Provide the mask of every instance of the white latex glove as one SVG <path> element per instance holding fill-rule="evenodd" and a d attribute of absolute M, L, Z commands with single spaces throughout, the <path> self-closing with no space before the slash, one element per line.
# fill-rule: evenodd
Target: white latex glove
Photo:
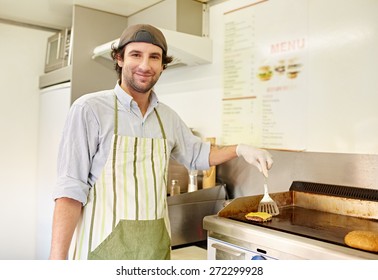
<path fill-rule="evenodd" d="M 253 165 L 257 167 L 259 171 L 263 173 L 265 177 L 268 177 L 268 171 L 272 166 L 273 162 L 272 155 L 267 151 L 262 149 L 256 148 L 252 146 L 243 144 L 239 144 L 236 149 L 236 152 L 239 158 L 241 155 L 248 163 Z"/>

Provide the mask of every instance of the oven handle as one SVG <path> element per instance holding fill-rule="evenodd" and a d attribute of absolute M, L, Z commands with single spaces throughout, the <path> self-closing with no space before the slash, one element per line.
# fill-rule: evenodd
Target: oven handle
<path fill-rule="evenodd" d="M 215 244 L 210 245 L 212 246 L 212 247 L 218 250 L 223 251 L 236 257 L 240 257 L 240 256 L 245 253 L 244 252 L 231 249 L 223 245 L 215 243 Z"/>

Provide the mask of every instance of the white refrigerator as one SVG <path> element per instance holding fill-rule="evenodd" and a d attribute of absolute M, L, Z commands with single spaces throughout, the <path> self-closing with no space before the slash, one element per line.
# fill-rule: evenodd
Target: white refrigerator
<path fill-rule="evenodd" d="M 40 91 L 39 106 L 39 130 L 37 180 L 37 223 L 36 258 L 42 260 L 48 258 L 50 249 L 52 221 L 54 205 L 52 198 L 52 192 L 56 183 L 57 158 L 58 148 L 66 118 L 70 107 L 71 99 L 71 83 L 67 82 L 45 88 Z"/>

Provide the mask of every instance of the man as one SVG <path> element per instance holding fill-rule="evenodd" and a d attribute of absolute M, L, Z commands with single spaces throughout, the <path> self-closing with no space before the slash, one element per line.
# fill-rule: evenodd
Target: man
<path fill-rule="evenodd" d="M 153 88 L 167 64 L 172 61 L 172 57 L 167 56 L 167 43 L 162 33 L 151 25 L 135 25 L 128 28 L 122 33 L 118 46 L 113 48 L 112 56 L 116 62 L 119 80 L 114 89 L 85 95 L 75 101 L 70 110 L 64 130 L 58 160 L 58 183 L 54 193 L 55 205 L 50 259 L 151 259 L 170 259 L 170 231 L 166 198 L 168 161 L 170 157 L 185 165 L 188 169 L 203 170 L 240 156 L 263 172 L 265 176 L 273 163 L 270 154 L 266 151 L 246 145 L 230 146 L 213 146 L 195 137 L 175 112 L 167 106 L 159 102 Z"/>

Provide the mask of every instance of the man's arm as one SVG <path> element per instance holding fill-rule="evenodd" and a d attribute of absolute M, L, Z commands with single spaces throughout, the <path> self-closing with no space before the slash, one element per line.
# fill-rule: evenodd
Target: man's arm
<path fill-rule="evenodd" d="M 236 149 L 237 145 L 224 146 L 216 145 L 211 145 L 210 151 L 209 162 L 210 166 L 213 166 L 218 165 L 235 158 L 237 157 Z"/>
<path fill-rule="evenodd" d="M 218 165 L 234 158 L 242 156 L 248 163 L 253 165 L 257 167 L 259 171 L 263 173 L 265 177 L 268 177 L 268 170 L 272 167 L 273 161 L 272 157 L 269 152 L 263 149 L 259 149 L 248 145 L 241 144 L 237 145 L 222 146 L 212 145 L 210 150 L 209 161 L 210 166 Z"/>
<path fill-rule="evenodd" d="M 60 198 L 55 201 L 55 206 L 53 219 L 52 236 L 50 256 L 49 259 L 54 260 L 62 260 L 67 259 L 69 249 L 73 234 L 81 214 L 82 207 L 82 203 L 78 201 L 68 198 Z"/>

